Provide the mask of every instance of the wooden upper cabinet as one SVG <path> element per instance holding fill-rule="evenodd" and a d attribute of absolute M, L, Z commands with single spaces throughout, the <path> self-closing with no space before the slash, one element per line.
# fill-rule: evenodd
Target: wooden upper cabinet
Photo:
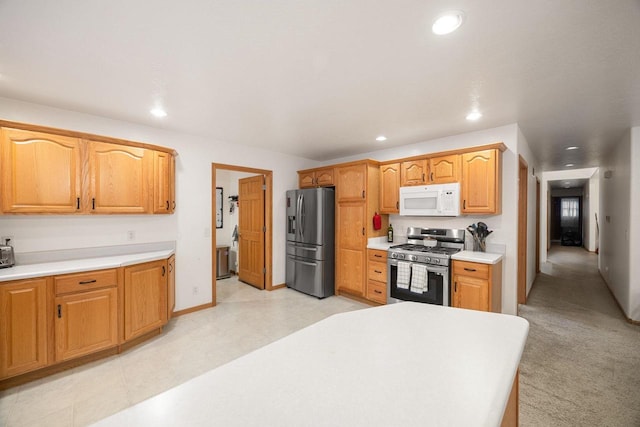
<path fill-rule="evenodd" d="M 107 214 L 116 213 L 133 214 L 156 213 L 173 213 L 175 208 L 175 164 L 174 153 L 161 147 L 68 131 L 10 122 L 0 121 L 0 205 L 0 213 L 7 214 Z"/>
<path fill-rule="evenodd" d="M 48 278 L 39 278 L 6 283 L 0 285 L 0 379 L 16 375 L 46 366 L 48 362 L 47 341 L 47 311 L 46 306 L 47 284 Z"/>
<path fill-rule="evenodd" d="M 452 155 L 429 158 L 429 182 L 434 183 L 450 183 L 459 182 L 460 178 L 460 155 Z"/>
<path fill-rule="evenodd" d="M 175 164 L 174 157 L 170 154 L 165 152 L 153 151 L 153 177 L 154 181 L 153 190 L 153 213 L 173 213 L 175 206 L 175 180 L 174 176 L 175 172 Z"/>
<path fill-rule="evenodd" d="M 421 185 L 426 183 L 428 179 L 428 159 L 419 159 L 421 160 L 405 161 L 401 163 L 401 186 Z"/>
<path fill-rule="evenodd" d="M 341 167 L 337 168 L 336 187 L 338 202 L 345 201 L 365 201 L 367 184 L 367 163 L 360 163 L 354 165 Z"/>
<path fill-rule="evenodd" d="M 2 127 L 0 140 L 2 192 L 2 210 L 6 213 L 74 213 L 80 211 L 82 158 L 79 139 L 76 138 Z"/>
<path fill-rule="evenodd" d="M 300 171 L 298 172 L 299 176 L 299 188 L 310 188 L 315 187 L 334 186 L 334 170 L 333 166 L 328 168 L 324 168 Z"/>
<path fill-rule="evenodd" d="M 501 165 L 500 152 L 496 149 L 490 149 L 481 151 L 466 153 L 462 154 L 461 207 L 461 213 L 492 214 L 497 214 L 501 212 L 501 185 L 500 181 Z"/>
<path fill-rule="evenodd" d="M 90 212 L 97 213 L 150 213 L 149 181 L 152 157 L 152 152 L 146 149 L 102 142 L 89 141 L 89 165 L 90 175 L 89 194 Z"/>
<path fill-rule="evenodd" d="M 400 178 L 400 163 L 380 165 L 380 174 L 381 178 L 380 191 L 380 213 L 387 214 L 399 213 L 399 191 L 401 179 Z"/>

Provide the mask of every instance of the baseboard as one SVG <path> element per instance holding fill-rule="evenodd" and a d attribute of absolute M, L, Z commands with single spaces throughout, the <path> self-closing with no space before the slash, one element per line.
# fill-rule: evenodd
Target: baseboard
<path fill-rule="evenodd" d="M 620 303 L 606 280 L 602 274 L 602 273 L 599 269 L 598 272 L 610 293 L 620 310 L 620 311 L 625 319 L 628 323 L 636 325 L 640 325 L 640 320 L 634 320 L 628 317 L 627 316 Z"/>
<path fill-rule="evenodd" d="M 284 283 L 280 283 L 282 284 L 274 285 L 273 285 L 269 288 L 267 288 L 268 291 L 272 291 L 278 289 L 280 289 L 286 287 L 286 284 Z"/>
<path fill-rule="evenodd" d="M 172 318 L 198 311 L 209 308 L 214 306 L 215 305 L 211 303 L 208 303 L 192 307 L 185 309 L 177 311 L 172 312 Z"/>

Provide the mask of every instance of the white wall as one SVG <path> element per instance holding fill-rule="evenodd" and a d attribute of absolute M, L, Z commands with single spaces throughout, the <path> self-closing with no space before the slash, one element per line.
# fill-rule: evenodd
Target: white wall
<path fill-rule="evenodd" d="M 599 214 L 600 210 L 600 169 L 598 169 L 590 179 L 588 184 L 589 206 L 589 215 L 588 228 L 586 229 L 587 235 L 587 249 L 592 252 L 595 252 L 599 246 L 599 238 L 598 223 L 601 219 Z"/>
<path fill-rule="evenodd" d="M 631 164 L 630 168 L 631 172 L 630 218 L 631 218 L 628 237 L 629 243 L 629 248 L 630 270 L 629 275 L 630 279 L 629 284 L 630 289 L 629 294 L 629 310 L 627 316 L 634 321 L 640 321 L 640 222 L 640 127 L 635 127 L 631 129 L 630 156 Z"/>
<path fill-rule="evenodd" d="M 517 223 L 518 189 L 517 185 L 518 175 L 518 148 L 519 130 L 516 124 L 442 138 L 409 145 L 373 151 L 359 155 L 330 160 L 323 164 L 331 164 L 368 158 L 382 161 L 417 155 L 502 142 L 508 147 L 503 154 L 502 195 L 502 215 L 466 216 L 450 218 L 401 217 L 397 215 L 390 215 L 390 221 L 393 225 L 395 236 L 405 236 L 407 226 L 458 228 L 464 229 L 473 222 L 484 221 L 494 232 L 487 239 L 488 247 L 504 248 L 505 256 L 503 263 L 503 294 L 502 307 L 504 313 L 516 314 L 517 310 Z M 525 152 L 530 165 L 536 163 L 529 152 Z M 521 141 L 525 146 L 527 141 Z"/>
<path fill-rule="evenodd" d="M 177 209 L 175 215 L 116 216 L 0 216 L 0 235 L 14 235 L 16 252 L 25 252 L 171 241 L 176 241 L 176 311 L 211 302 L 211 231 L 212 223 L 211 194 L 211 162 L 245 166 L 273 171 L 273 284 L 283 283 L 285 271 L 285 190 L 297 187 L 297 170 L 312 167 L 319 163 L 310 160 L 265 150 L 162 129 L 0 98 L 0 115 L 2 119 L 86 132 L 175 148 L 179 154 L 176 160 L 176 195 Z M 132 242 L 125 239 L 128 230 L 136 231 L 136 240 Z M 193 286 L 198 288 L 197 294 L 193 294 Z"/>
<path fill-rule="evenodd" d="M 601 273 L 628 318 L 640 322 L 640 281 L 637 280 L 640 269 L 638 265 L 640 254 L 638 250 L 638 242 L 640 238 L 640 230 L 637 223 L 640 218 L 640 201 L 637 193 L 640 191 L 640 126 L 630 130 L 611 152 L 609 157 L 604 160 L 600 175 L 601 204 L 600 239 L 600 260 L 599 265 Z"/>
<path fill-rule="evenodd" d="M 597 172 L 599 168 L 583 168 L 579 169 L 558 171 L 546 171 L 542 173 L 541 194 L 540 229 L 540 262 L 543 263 L 547 262 L 548 228 L 549 218 L 548 205 L 550 194 L 549 181 L 580 179 L 589 179 L 593 178 Z M 590 194 L 591 200 L 589 204 L 589 218 L 594 218 L 596 213 L 600 211 L 596 196 Z M 594 187 L 590 187 L 590 193 L 600 194 L 595 185 Z M 590 221 L 589 227 L 593 227 Z"/>

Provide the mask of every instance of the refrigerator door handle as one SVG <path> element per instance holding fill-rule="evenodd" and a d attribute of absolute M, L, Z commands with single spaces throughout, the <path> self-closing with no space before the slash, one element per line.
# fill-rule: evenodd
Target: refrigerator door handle
<path fill-rule="evenodd" d="M 304 200 L 304 196 L 302 193 L 300 196 L 301 200 L 300 204 L 301 220 L 301 236 L 304 242 L 304 235 L 305 217 Z"/>
<path fill-rule="evenodd" d="M 306 262 L 304 261 L 296 260 L 296 263 L 300 263 L 301 264 L 311 266 L 315 266 L 313 267 L 317 266 L 317 263 Z"/>
<path fill-rule="evenodd" d="M 302 231 L 300 226 L 301 224 L 300 220 L 301 208 L 301 199 L 302 195 L 298 194 L 296 202 L 296 216 L 297 234 L 301 235 Z"/>
<path fill-rule="evenodd" d="M 301 246 L 296 246 L 297 249 L 301 249 L 301 250 L 317 252 L 318 250 L 318 248 L 309 248 Z"/>

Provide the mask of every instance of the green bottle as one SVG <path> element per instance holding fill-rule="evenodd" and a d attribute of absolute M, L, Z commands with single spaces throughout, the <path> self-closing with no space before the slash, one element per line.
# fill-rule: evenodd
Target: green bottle
<path fill-rule="evenodd" d="M 391 224 L 390 223 L 388 228 L 387 235 L 387 241 L 389 242 L 393 242 L 393 228 Z"/>

